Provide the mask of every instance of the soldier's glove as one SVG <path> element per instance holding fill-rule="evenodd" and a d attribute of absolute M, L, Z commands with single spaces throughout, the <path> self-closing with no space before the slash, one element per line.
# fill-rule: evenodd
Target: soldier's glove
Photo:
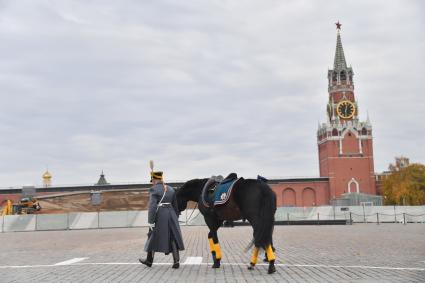
<path fill-rule="evenodd" d="M 149 223 L 149 229 L 152 230 L 153 230 L 153 229 L 155 226 L 154 222 L 153 224 L 151 223 Z"/>

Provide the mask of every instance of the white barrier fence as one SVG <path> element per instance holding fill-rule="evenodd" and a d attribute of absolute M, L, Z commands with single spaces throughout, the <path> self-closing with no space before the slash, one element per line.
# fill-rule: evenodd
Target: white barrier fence
<path fill-rule="evenodd" d="M 322 206 L 320 207 L 279 207 L 276 212 L 275 217 L 275 221 L 318 220 L 345 220 L 354 222 L 371 223 L 393 222 L 418 223 L 425 223 L 425 206 Z"/>
<path fill-rule="evenodd" d="M 114 228 L 143 227 L 148 226 L 148 211 L 110 211 L 108 212 L 86 212 L 78 213 L 56 214 L 39 214 L 17 215 L 9 215 L 0 217 L 0 232 L 36 231 L 61 230 L 91 229 Z M 189 223 L 189 216 L 193 217 L 200 214 L 198 210 L 187 210 L 180 215 L 179 219 L 180 225 L 205 225 L 204 221 L 197 224 Z"/>
<path fill-rule="evenodd" d="M 56 214 L 11 215 L 0 217 L 0 232 L 35 231 L 60 230 L 89 229 L 138 227 L 148 226 L 148 218 L 147 211 L 111 211 L 109 212 L 92 212 Z M 276 212 L 275 221 L 318 220 L 345 220 L 354 222 L 373 223 L 393 222 L 404 223 L 425 223 L 425 206 L 357 206 L 343 207 L 324 206 L 320 207 L 279 207 Z M 187 209 L 179 216 L 179 221 L 181 225 L 206 225 L 203 217 L 198 210 Z"/>

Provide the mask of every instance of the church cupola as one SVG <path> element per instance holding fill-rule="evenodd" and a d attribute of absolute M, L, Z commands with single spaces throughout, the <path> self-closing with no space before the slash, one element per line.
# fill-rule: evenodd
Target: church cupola
<path fill-rule="evenodd" d="M 42 176 L 43 184 L 44 187 L 50 187 L 52 182 L 52 176 L 50 172 L 49 172 L 47 168 L 45 172 Z"/>

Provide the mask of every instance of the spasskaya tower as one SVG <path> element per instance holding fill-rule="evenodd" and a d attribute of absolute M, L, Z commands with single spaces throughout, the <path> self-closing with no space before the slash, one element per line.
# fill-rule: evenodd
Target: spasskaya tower
<path fill-rule="evenodd" d="M 352 67 L 348 67 L 346 62 L 341 40 L 341 25 L 338 21 L 337 26 L 337 36 L 336 49 L 333 69 L 328 71 L 328 90 L 327 119 L 325 123 L 320 124 L 317 133 L 317 139 L 319 156 L 320 176 L 329 178 L 329 200 L 340 197 L 344 193 L 363 193 L 376 195 L 376 190 L 374 169 L 372 135 L 372 127 L 368 116 L 365 122 L 361 122 L 359 119 L 358 105 L 355 98 L 353 77 L 354 73 Z"/>

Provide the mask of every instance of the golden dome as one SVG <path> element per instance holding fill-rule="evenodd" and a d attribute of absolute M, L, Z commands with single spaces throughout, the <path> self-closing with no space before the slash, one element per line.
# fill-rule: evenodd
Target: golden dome
<path fill-rule="evenodd" d="M 47 169 L 46 171 L 42 176 L 43 179 L 51 179 L 52 177 L 52 176 Z"/>

